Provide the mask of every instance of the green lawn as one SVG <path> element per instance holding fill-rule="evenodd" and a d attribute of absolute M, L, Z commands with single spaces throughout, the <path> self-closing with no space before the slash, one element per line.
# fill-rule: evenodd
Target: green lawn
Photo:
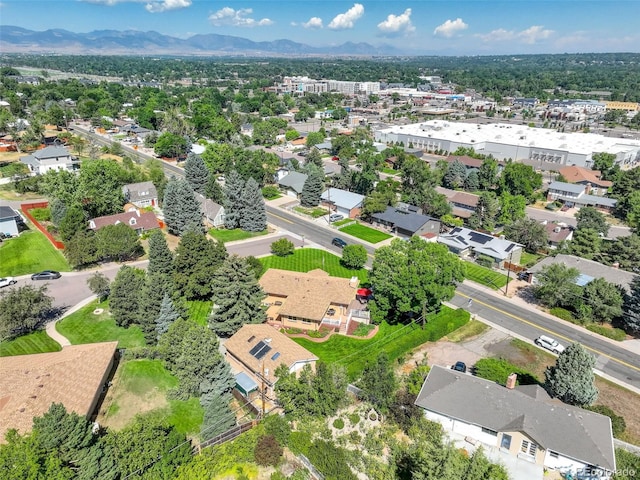
<path fill-rule="evenodd" d="M 258 259 L 263 263 L 265 270 L 272 268 L 302 272 L 306 272 L 316 269 L 322 269 L 332 276 L 347 278 L 354 276 L 358 277 L 362 283 L 366 283 L 368 278 L 366 269 L 354 270 L 348 269 L 340 264 L 340 257 L 337 256 L 323 250 L 308 248 L 296 249 L 293 254 L 284 257 L 274 256 L 274 255 Z"/>
<path fill-rule="evenodd" d="M 392 236 L 388 234 L 372 228 L 368 227 L 358 223 L 356 223 L 344 227 L 340 229 L 340 231 L 358 238 L 373 244 L 377 243 L 392 237 Z"/>
<path fill-rule="evenodd" d="M 454 310 L 443 305 L 441 311 L 436 315 L 429 318 L 424 328 L 416 324 L 402 325 L 390 325 L 386 323 L 382 323 L 378 332 L 373 338 L 365 340 L 357 339 L 340 335 L 333 335 L 328 341 L 321 343 L 315 343 L 303 338 L 293 338 L 293 340 L 316 355 L 323 361 L 329 363 L 340 363 L 346 367 L 349 378 L 353 380 L 361 373 L 367 361 L 373 361 L 382 350 L 388 354 L 390 360 L 395 360 L 426 342 L 435 341 L 454 331 L 469 322 L 469 313 L 461 309 Z"/>
<path fill-rule="evenodd" d="M 61 351 L 61 346 L 47 335 L 45 331 L 43 330 L 22 336 L 10 341 L 0 342 L 0 357 L 17 355 L 21 355 L 39 353 Z"/>
<path fill-rule="evenodd" d="M 521 257 L 520 265 L 528 267 L 530 267 L 534 265 L 540 261 L 544 256 L 545 255 L 538 254 L 534 254 L 527 252 L 523 251 Z"/>
<path fill-rule="evenodd" d="M 242 240 L 258 236 L 266 235 L 269 232 L 266 230 L 259 232 L 250 232 L 244 231 L 240 229 L 212 229 L 208 232 L 210 236 L 223 243 L 234 241 Z"/>
<path fill-rule="evenodd" d="M 332 223 L 332 225 L 336 227 L 340 227 L 347 224 L 356 222 L 354 220 L 350 218 L 346 218 Z"/>
<path fill-rule="evenodd" d="M 108 309 L 108 301 L 100 303 L 93 302 L 67 317 L 56 324 L 57 331 L 64 336 L 73 344 L 82 344 L 111 341 L 118 341 L 118 348 L 131 348 L 144 346 L 145 342 L 142 332 L 138 326 L 132 326 L 128 328 L 123 328 L 116 325 L 115 321 L 111 316 Z M 96 315 L 92 312 L 97 308 L 105 309 L 103 313 Z"/>
<path fill-rule="evenodd" d="M 323 216 L 329 213 L 328 209 L 318 207 L 312 208 L 306 208 L 301 206 L 297 206 L 292 209 L 303 214 L 308 215 L 315 219 Z"/>
<path fill-rule="evenodd" d="M 507 276 L 491 269 L 471 262 L 466 262 L 466 277 L 467 279 L 486 286 L 496 290 L 505 286 L 507 282 Z"/>
<path fill-rule="evenodd" d="M 5 240 L 0 246 L 0 276 L 18 276 L 45 270 L 70 271 L 71 269 L 68 263 L 62 254 L 49 241 L 41 232 L 35 231 L 23 232 L 20 236 L 9 240 Z"/>
<path fill-rule="evenodd" d="M 201 325 L 207 325 L 209 316 L 210 316 L 212 309 L 212 301 L 187 301 L 188 310 L 188 314 L 190 319 Z"/>
<path fill-rule="evenodd" d="M 387 174 L 390 175 L 396 175 L 400 176 L 401 175 L 401 171 L 392 169 L 387 167 L 385 167 L 381 169 L 382 172 Z"/>

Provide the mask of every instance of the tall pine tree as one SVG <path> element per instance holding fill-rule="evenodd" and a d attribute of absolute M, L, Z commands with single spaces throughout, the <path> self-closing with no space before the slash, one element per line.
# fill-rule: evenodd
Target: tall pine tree
<path fill-rule="evenodd" d="M 301 205 L 305 207 L 314 207 L 319 205 L 324 186 L 323 182 L 324 178 L 324 174 L 322 170 L 313 167 L 309 164 L 309 173 L 307 179 L 304 184 L 301 194 Z"/>
<path fill-rule="evenodd" d="M 200 204 L 196 199 L 193 188 L 186 180 L 172 178 L 166 186 L 163 207 L 165 222 L 170 233 L 177 235 L 181 235 L 188 229 L 195 229 L 204 233 L 203 218 Z"/>
<path fill-rule="evenodd" d="M 226 177 L 225 182 L 224 193 L 225 201 L 224 205 L 225 211 L 225 227 L 229 229 L 235 229 L 240 227 L 240 223 L 244 208 L 243 201 L 243 193 L 245 182 L 236 171 L 231 171 Z"/>
<path fill-rule="evenodd" d="M 210 173 L 205 191 L 205 197 L 210 199 L 214 202 L 220 205 L 224 205 L 224 200 L 225 198 L 223 189 L 217 180 L 215 175 L 212 173 Z"/>
<path fill-rule="evenodd" d="M 242 198 L 244 207 L 240 220 L 240 228 L 245 231 L 256 232 L 262 231 L 266 229 L 267 223 L 265 204 L 258 184 L 251 176 L 247 181 L 243 190 Z"/>
<path fill-rule="evenodd" d="M 214 356 L 215 362 L 213 362 L 204 381 L 200 385 L 201 394 L 200 403 L 204 410 L 204 417 L 201 429 L 201 434 L 202 438 L 210 438 L 216 435 L 224 432 L 232 427 L 236 424 L 236 418 L 230 408 L 232 397 L 231 391 L 235 386 L 235 380 L 231 372 L 230 366 L 224 359 L 220 353 Z"/>
<path fill-rule="evenodd" d="M 145 280 L 145 275 L 144 271 L 124 265 L 120 268 L 112 284 L 109 298 L 110 310 L 115 321 L 118 326 L 125 327 L 138 322 L 139 318 L 140 299 Z"/>
<path fill-rule="evenodd" d="M 213 311 L 209 321 L 210 328 L 218 335 L 224 337 L 231 337 L 243 324 L 262 323 L 266 320 L 266 313 L 262 306 L 265 294 L 245 260 L 235 255 L 228 258 L 220 268 L 215 272 L 211 281 L 212 297 L 214 304 Z"/>
<path fill-rule="evenodd" d="M 180 314 L 174 305 L 169 295 L 165 294 L 162 300 L 161 306 L 157 317 L 155 320 L 155 328 L 158 341 L 162 335 L 167 332 L 169 328 L 180 316 Z"/>
<path fill-rule="evenodd" d="M 161 230 L 156 229 L 149 235 L 149 247 L 148 251 L 149 261 L 147 272 L 149 275 L 153 275 L 157 273 L 167 275 L 171 275 L 173 272 L 173 255 L 168 246 L 164 235 Z"/>
<path fill-rule="evenodd" d="M 185 178 L 192 187 L 194 191 L 204 195 L 207 186 L 209 175 L 209 171 L 201 157 L 191 152 L 187 157 L 184 168 Z"/>

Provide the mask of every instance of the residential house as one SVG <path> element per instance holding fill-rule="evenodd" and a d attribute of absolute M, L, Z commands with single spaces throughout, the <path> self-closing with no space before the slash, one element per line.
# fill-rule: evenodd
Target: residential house
<path fill-rule="evenodd" d="M 93 416 L 102 396 L 112 369 L 117 346 L 117 342 L 107 342 L 90 344 L 66 346 L 61 351 L 17 356 L 4 357 L 0 363 L 0 442 L 5 443 L 4 435 L 8 429 L 17 429 L 20 434 L 26 434 L 31 430 L 34 417 L 41 416 L 48 411 L 52 403 L 62 403 L 69 412 L 74 412 L 89 419 Z"/>
<path fill-rule="evenodd" d="M 438 237 L 437 241 L 447 246 L 450 251 L 464 258 L 477 258 L 481 256 L 490 257 L 493 261 L 496 268 L 505 268 L 505 262 L 516 264 L 520 262 L 522 251 L 522 246 L 514 242 L 462 227 L 456 227 L 448 233 L 442 234 Z"/>
<path fill-rule="evenodd" d="M 438 219 L 422 214 L 421 208 L 400 202 L 395 206 L 388 206 L 384 212 L 372 214 L 372 223 L 376 225 L 392 232 L 402 238 L 408 238 L 417 235 L 427 235 L 435 238 L 440 233 L 441 223 Z"/>
<path fill-rule="evenodd" d="M 472 451 L 480 445 L 491 461 L 498 461 L 508 467 L 511 478 L 543 479 L 543 469 L 570 468 L 574 470 L 597 467 L 609 472 L 615 471 L 616 465 L 610 417 L 552 400 L 544 389 L 537 385 L 516 386 L 517 377 L 514 373 L 508 380 L 506 387 L 478 377 L 433 365 L 414 404 L 424 409 L 427 419 L 440 423 L 456 446 Z"/>
<path fill-rule="evenodd" d="M 200 205 L 204 218 L 205 222 L 214 227 L 220 227 L 224 225 L 225 215 L 225 211 L 223 206 L 216 203 L 202 195 L 196 192 L 195 196 Z"/>
<path fill-rule="evenodd" d="M 336 213 L 342 214 L 347 218 L 356 218 L 360 214 L 365 197 L 363 195 L 335 188 L 330 188 L 321 194 L 322 203 Z"/>
<path fill-rule="evenodd" d="M 112 215 L 99 217 L 89 220 L 89 228 L 93 230 L 98 230 L 108 225 L 116 225 L 122 223 L 127 225 L 137 232 L 140 235 L 148 231 L 160 228 L 159 222 L 156 216 L 153 212 L 141 212 L 140 209 Z"/>
<path fill-rule="evenodd" d="M 30 171 L 37 176 L 51 170 L 63 170 L 74 171 L 80 168 L 80 161 L 78 157 L 72 156 L 67 148 L 59 146 L 48 146 L 29 155 L 21 157 L 20 161 L 28 166 Z"/>
<path fill-rule="evenodd" d="M 465 155 L 458 156 L 454 155 L 450 155 L 445 158 L 446 162 L 450 164 L 457 160 L 465 166 L 467 170 L 479 169 L 483 162 L 483 160 L 475 158 Z"/>
<path fill-rule="evenodd" d="M 556 249 L 561 243 L 566 241 L 570 241 L 573 237 L 574 228 L 564 223 L 548 222 L 546 220 L 542 222 L 544 226 L 547 233 L 549 247 Z"/>
<path fill-rule="evenodd" d="M 554 264 L 562 264 L 570 268 L 575 268 L 581 273 L 575 283 L 580 286 L 584 286 L 596 278 L 602 278 L 608 282 L 621 286 L 629 293 L 631 289 L 631 283 L 639 275 L 619 269 L 617 265 L 613 266 L 608 266 L 594 261 L 571 255 L 559 254 L 554 257 L 547 257 L 526 271 L 529 276 L 529 280 L 532 284 L 536 282 L 536 275 L 541 272 L 543 268 Z"/>
<path fill-rule="evenodd" d="M 120 132 L 124 133 L 138 141 L 143 141 L 146 136 L 153 132 L 153 130 L 148 129 L 135 124 L 126 125 L 119 129 Z"/>
<path fill-rule="evenodd" d="M 443 195 L 444 194 L 452 208 L 452 214 L 457 217 L 464 219 L 468 219 L 476 210 L 479 198 L 478 195 L 468 193 L 449 189 L 442 187 L 435 187 L 436 192 Z"/>
<path fill-rule="evenodd" d="M 273 269 L 269 269 L 260 278 L 259 283 L 267 295 L 264 303 L 267 308 L 267 320 L 284 328 L 297 328 L 317 331 L 322 327 L 333 329 L 343 333 L 347 332 L 351 320 L 369 324 L 369 314 L 364 303 L 357 298 L 359 281 L 357 277 L 349 278 L 330 277 L 326 272 L 318 269 L 305 273 Z"/>
<path fill-rule="evenodd" d="M 605 195 L 607 191 L 614 183 L 610 181 L 602 180 L 600 171 L 592 170 L 574 165 L 563 168 L 558 171 L 559 174 L 566 179 L 568 183 L 582 185 L 589 188 L 587 193 L 594 195 Z"/>
<path fill-rule="evenodd" d="M 606 212 L 611 212 L 615 207 L 617 200 L 615 199 L 590 194 L 591 189 L 590 185 L 573 184 L 569 183 L 554 181 L 548 186 L 547 201 L 562 201 L 566 206 L 579 208 L 585 206 L 590 206 Z"/>
<path fill-rule="evenodd" d="M 155 185 L 150 181 L 124 185 L 122 191 L 125 198 L 126 202 L 131 203 L 139 208 L 152 207 L 158 206 L 158 194 Z"/>
<path fill-rule="evenodd" d="M 304 366 L 309 365 L 314 369 L 317 357 L 269 324 L 245 324 L 224 343 L 225 353 L 225 358 L 230 365 L 236 381 L 236 389 L 250 399 L 264 393 L 268 399 L 274 399 L 274 386 L 278 379 L 275 375 L 275 371 L 279 366 L 284 364 L 290 372 L 300 372 Z"/>
<path fill-rule="evenodd" d="M 12 236 L 15 236 L 19 234 L 20 228 L 24 223 L 22 216 L 12 208 L 8 206 L 0 206 L 0 233 L 8 234 Z"/>
<path fill-rule="evenodd" d="M 307 175 L 299 172 L 292 171 L 280 179 L 278 181 L 278 186 L 284 191 L 287 196 L 294 198 L 299 198 L 302 192 L 305 183 L 308 177 Z"/>

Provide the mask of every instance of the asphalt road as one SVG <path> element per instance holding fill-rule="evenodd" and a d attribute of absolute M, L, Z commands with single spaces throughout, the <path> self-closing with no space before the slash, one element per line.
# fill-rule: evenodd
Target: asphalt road
<path fill-rule="evenodd" d="M 579 342 L 596 356 L 596 369 L 605 373 L 624 383 L 640 389 L 640 355 L 623 348 L 615 342 L 572 325 L 560 320 L 553 319 L 541 314 L 530 307 L 522 306 L 510 299 L 501 297 L 466 283 L 458 287 L 456 296 L 449 302 L 527 339 L 532 340 L 543 334 L 553 337 L 565 346 L 575 342 Z M 473 300 L 469 307 L 469 299 Z"/>

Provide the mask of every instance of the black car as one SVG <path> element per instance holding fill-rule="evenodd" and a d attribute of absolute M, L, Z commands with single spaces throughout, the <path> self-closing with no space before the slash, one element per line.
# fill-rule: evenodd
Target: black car
<path fill-rule="evenodd" d="M 340 248 L 343 248 L 348 245 L 347 244 L 343 239 L 337 237 L 332 240 L 332 244 Z"/>
<path fill-rule="evenodd" d="M 60 272 L 48 270 L 33 274 L 31 277 L 32 280 L 52 280 L 60 278 L 61 276 Z"/>
<path fill-rule="evenodd" d="M 458 361 L 452 367 L 453 370 L 458 371 L 462 373 L 466 373 L 467 369 L 466 365 L 464 362 Z"/>

